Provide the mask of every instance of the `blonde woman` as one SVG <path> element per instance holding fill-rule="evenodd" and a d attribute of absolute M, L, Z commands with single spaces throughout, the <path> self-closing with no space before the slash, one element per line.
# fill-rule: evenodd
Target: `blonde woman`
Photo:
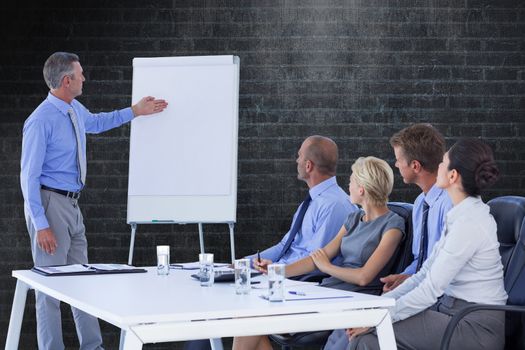
<path fill-rule="evenodd" d="M 385 161 L 374 157 L 360 157 L 352 166 L 352 172 L 349 185 L 350 198 L 353 203 L 361 206 L 361 210 L 351 213 L 335 238 L 323 248 L 316 251 L 309 256 L 287 266 L 286 271 L 287 278 L 308 273 L 317 269 L 330 275 L 320 284 L 327 287 L 356 291 L 372 291 L 378 293 L 381 289 L 381 283 L 378 278 L 388 273 L 389 265 L 396 250 L 404 235 L 404 220 L 399 216 L 388 209 L 387 205 L 388 197 L 393 187 L 393 171 Z M 234 338 L 234 350 L 253 349 L 273 349 L 266 336 L 251 336 Z M 260 263 L 256 263 L 255 267 L 264 272 L 271 261 L 263 259 Z M 333 265 L 331 261 L 340 254 L 343 259 L 342 266 Z"/>

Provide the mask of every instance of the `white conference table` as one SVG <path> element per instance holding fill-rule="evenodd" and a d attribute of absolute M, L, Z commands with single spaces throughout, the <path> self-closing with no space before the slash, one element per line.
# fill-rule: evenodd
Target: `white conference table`
<path fill-rule="evenodd" d="M 381 350 L 397 349 L 388 308 L 394 305 L 394 299 L 355 293 L 349 298 L 305 300 L 278 302 L 269 302 L 259 297 L 266 292 L 261 289 L 253 289 L 249 295 L 236 295 L 232 284 L 226 283 L 216 283 L 211 287 L 200 287 L 199 283 L 189 276 L 196 271 L 180 270 L 170 270 L 169 276 L 158 276 L 155 268 L 147 268 L 147 273 L 46 277 L 28 270 L 13 271 L 12 276 L 18 278 L 6 342 L 6 349 L 17 349 L 19 340 L 27 292 L 31 289 L 35 289 L 108 322 L 122 329 L 124 338 L 122 345 L 125 350 L 142 349 L 143 344 L 173 341 L 280 333 L 287 333 L 355 327 L 376 327 Z M 323 288 L 315 286 L 305 286 L 305 288 Z"/>

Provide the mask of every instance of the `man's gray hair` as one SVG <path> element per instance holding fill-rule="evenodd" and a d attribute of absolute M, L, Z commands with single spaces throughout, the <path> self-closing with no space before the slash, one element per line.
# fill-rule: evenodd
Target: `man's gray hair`
<path fill-rule="evenodd" d="M 74 70 L 72 63 L 79 61 L 79 57 L 75 54 L 66 52 L 55 52 L 47 59 L 44 65 L 43 72 L 44 78 L 47 85 L 50 89 L 58 89 L 60 86 L 64 76 L 73 74 Z"/>

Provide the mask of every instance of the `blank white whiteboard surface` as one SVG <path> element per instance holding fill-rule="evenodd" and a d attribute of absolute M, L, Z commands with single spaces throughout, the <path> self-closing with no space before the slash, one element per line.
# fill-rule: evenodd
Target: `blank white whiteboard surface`
<path fill-rule="evenodd" d="M 133 63 L 133 85 L 132 100 L 134 104 L 143 97 L 149 95 L 167 100 L 169 104 L 166 110 L 159 114 L 135 118 L 131 124 L 127 223 L 169 222 L 188 223 L 236 222 L 237 179 L 238 101 L 239 77 L 239 59 L 233 56 L 201 56 L 190 57 L 134 58 Z"/>

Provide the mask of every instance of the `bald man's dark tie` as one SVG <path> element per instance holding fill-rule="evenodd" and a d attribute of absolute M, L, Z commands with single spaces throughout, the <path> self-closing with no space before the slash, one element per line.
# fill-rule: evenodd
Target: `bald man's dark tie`
<path fill-rule="evenodd" d="M 423 212 L 421 226 L 421 235 L 419 251 L 417 267 L 416 268 L 416 273 L 420 269 L 427 257 L 428 245 L 428 218 L 429 206 L 426 201 L 423 201 Z"/>
<path fill-rule="evenodd" d="M 291 245 L 297 234 L 301 228 L 305 213 L 311 201 L 311 197 L 310 197 L 309 192 L 305 199 L 302 203 L 299 212 L 290 232 L 290 234 L 279 256 L 275 261 L 279 261 L 286 253 L 289 249 Z"/>

